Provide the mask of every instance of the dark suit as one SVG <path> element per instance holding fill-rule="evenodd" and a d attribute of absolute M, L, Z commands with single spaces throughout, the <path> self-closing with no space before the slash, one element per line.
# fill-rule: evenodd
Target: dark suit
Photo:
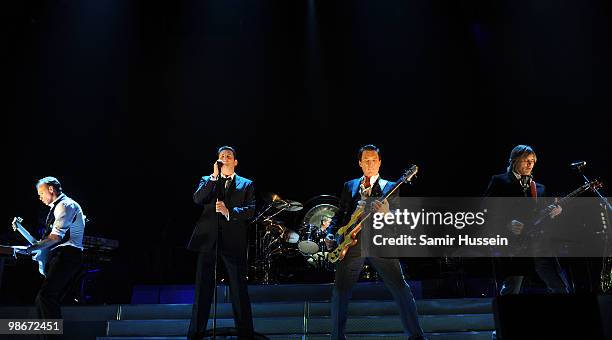
<path fill-rule="evenodd" d="M 524 190 L 516 177 L 512 172 L 510 172 L 492 176 L 484 196 L 493 197 L 530 197 L 529 192 Z M 537 194 L 538 197 L 546 197 L 545 187 L 541 184 L 536 182 Z"/>
<path fill-rule="evenodd" d="M 535 269 L 539 276 L 546 284 L 550 292 L 555 293 L 569 293 L 568 285 L 563 275 L 559 262 L 557 258 L 551 258 L 535 257 L 528 260 L 530 265 L 534 265 Z M 512 172 L 505 173 L 492 176 L 491 180 L 485 193 L 486 197 L 531 197 L 531 191 L 523 189 L 519 181 Z M 544 208 L 547 204 L 552 203 L 549 199 L 539 199 L 538 201 L 534 200 L 525 200 L 520 202 L 521 206 L 517 207 L 508 208 L 507 211 L 512 211 L 512 216 L 508 215 L 497 222 L 508 226 L 513 219 L 517 220 L 524 223 L 528 222 L 538 210 Z M 524 276 L 520 275 L 512 275 L 505 278 L 500 294 L 504 295 L 509 294 L 519 294 Z M 513 268 L 511 272 L 516 272 L 518 265 L 525 265 L 525 259 L 512 259 L 512 264 L 506 262 L 504 267 Z M 536 183 L 537 198 L 543 198 L 547 197 L 545 188 L 542 184 Z M 523 229 L 523 233 L 527 230 Z"/>
<path fill-rule="evenodd" d="M 196 287 L 189 336 L 195 338 L 202 335 L 206 330 L 215 284 L 214 280 L 215 246 L 219 242 L 218 255 L 223 259 L 228 276 L 235 323 L 240 333 L 242 338 L 253 338 L 253 328 L 252 315 L 247 282 L 247 231 L 249 224 L 248 220 L 253 217 L 255 208 L 254 186 L 251 180 L 236 175 L 225 191 L 221 185 L 223 178 L 213 182 L 209 176 L 204 176 L 201 180 L 197 189 L 193 196 L 195 203 L 203 206 L 202 214 L 198 220 L 188 245 L 188 249 L 199 252 L 196 276 Z M 229 211 L 229 221 L 222 214 L 215 212 L 215 206 L 218 195 L 225 196 L 223 200 Z"/>
<path fill-rule="evenodd" d="M 332 295 L 332 339 L 345 339 L 344 332 L 347 320 L 348 306 L 352 288 L 358 279 L 365 260 L 368 260 L 380 275 L 392 294 L 399 307 L 401 320 L 406 332 L 411 334 L 411 338 L 418 339 L 424 334 L 419 324 L 415 301 L 410 288 L 404 278 L 399 260 L 386 258 L 361 258 L 360 243 L 350 249 L 343 260 L 337 263 L 335 277 L 335 282 Z M 341 197 L 339 210 L 330 225 L 329 233 L 333 234 L 350 220 L 351 215 L 355 210 L 361 197 L 359 190 L 360 179 L 355 179 L 345 183 Z M 370 197 L 381 197 L 388 193 L 395 183 L 380 179 L 373 185 Z M 388 198 L 391 209 L 397 208 L 398 196 L 397 192 Z"/>

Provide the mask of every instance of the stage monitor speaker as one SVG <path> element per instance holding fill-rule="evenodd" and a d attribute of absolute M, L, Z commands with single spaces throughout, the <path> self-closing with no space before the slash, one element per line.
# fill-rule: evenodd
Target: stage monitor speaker
<path fill-rule="evenodd" d="M 495 298 L 493 305 L 496 331 L 498 340 L 554 339 L 605 339 L 602 324 L 603 320 L 601 315 L 597 296 L 593 295 L 507 295 Z"/>

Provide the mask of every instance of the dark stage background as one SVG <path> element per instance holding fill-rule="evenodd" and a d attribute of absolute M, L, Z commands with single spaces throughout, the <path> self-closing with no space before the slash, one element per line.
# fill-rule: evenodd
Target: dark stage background
<path fill-rule="evenodd" d="M 539 156 L 535 176 L 555 194 L 569 192 L 582 182 L 569 168 L 570 161 L 587 160 L 589 173 L 610 184 L 610 127 L 612 63 L 610 21 L 612 6 L 609 1 L 564 0 L 513 1 L 133 1 L 26 0 L 2 3 L 2 71 L 7 99 L 3 101 L 5 166 L 10 169 L 4 207 L 5 238 L 10 241 L 9 224 L 13 215 L 24 216 L 27 225 L 37 225 L 47 212 L 37 199 L 34 182 L 45 175 L 58 176 L 68 194 L 80 202 L 90 220 L 85 233 L 121 241 L 106 285 L 112 300 L 127 301 L 133 284 L 177 284 L 194 282 L 195 256 L 184 249 L 199 211 L 190 198 L 200 176 L 210 174 L 217 146 L 229 144 L 238 148 L 239 174 L 254 179 L 258 192 L 273 192 L 303 202 L 319 194 L 339 194 L 343 182 L 360 174 L 355 153 L 360 145 L 373 143 L 382 148 L 382 175 L 394 180 L 412 162 L 422 169 L 413 187 L 402 192 L 407 195 L 480 196 L 492 175 L 504 171 L 510 149 L 517 144 L 533 144 Z M 32 302 L 40 280 L 26 260 L 18 267 L 6 268 L 1 299 L 6 302 Z"/>

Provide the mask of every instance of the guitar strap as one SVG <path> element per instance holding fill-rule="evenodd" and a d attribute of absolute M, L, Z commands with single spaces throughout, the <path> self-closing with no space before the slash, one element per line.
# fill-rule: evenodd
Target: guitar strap
<path fill-rule="evenodd" d="M 530 193 L 532 198 L 537 202 L 537 189 L 535 181 L 532 180 L 530 183 Z"/>

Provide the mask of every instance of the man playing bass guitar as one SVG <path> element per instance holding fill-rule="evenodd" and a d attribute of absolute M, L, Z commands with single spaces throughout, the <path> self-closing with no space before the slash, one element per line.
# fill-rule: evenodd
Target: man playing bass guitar
<path fill-rule="evenodd" d="M 345 339 L 344 333 L 347 320 L 348 304 L 352 288 L 358 279 L 363 265 L 366 260 L 376 269 L 391 292 L 399 307 L 402 324 L 406 332 L 410 335 L 410 339 L 424 339 L 423 332 L 418 320 L 416 305 L 412 292 L 403 275 L 399 260 L 386 258 L 365 258 L 361 256 L 360 246 L 350 247 L 342 260 L 337 263 L 332 299 L 332 328 L 331 339 Z M 394 183 L 380 178 L 379 171 L 381 164 L 380 149 L 373 145 L 364 145 L 358 152 L 359 165 L 363 172 L 363 176 L 345 183 L 341 195 L 340 208 L 327 231 L 326 243 L 327 249 L 332 249 L 336 243 L 335 236 L 336 231 L 350 220 L 353 212 L 360 208 L 365 208 L 384 213 L 390 211 L 389 200 L 394 209 L 398 197 L 397 192 L 382 202 L 375 200 L 370 207 L 363 207 L 367 198 L 372 197 L 382 197 L 392 189 Z"/>
<path fill-rule="evenodd" d="M 42 203 L 50 207 L 46 222 L 46 231 L 42 240 L 32 245 L 25 250 L 26 255 L 38 251 L 49 250 L 44 271 L 45 278 L 35 300 L 39 319 L 61 319 L 60 299 L 74 277 L 81 268 L 85 222 L 85 217 L 79 204 L 64 194 L 59 180 L 53 177 L 44 177 L 37 182 L 36 187 L 39 198 Z"/>
<path fill-rule="evenodd" d="M 510 153 L 508 168 L 506 172 L 492 177 L 484 196 L 489 197 L 525 197 L 532 198 L 523 202 L 528 204 L 520 209 L 515 208 L 514 211 L 522 210 L 521 215 L 504 218 L 508 221 L 502 221 L 515 235 L 519 236 L 525 233 L 525 224 L 529 219 L 547 200 L 543 200 L 546 196 L 545 188 L 542 184 L 534 182 L 532 174 L 537 158 L 534 149 L 527 145 L 517 145 Z M 506 273 L 511 272 L 505 279 L 499 295 L 519 294 L 524 276 L 516 273 L 521 271 L 523 266 L 535 266 L 535 270 L 539 276 L 545 283 L 550 293 L 565 294 L 569 293 L 569 285 L 563 274 L 561 267 L 557 258 L 553 257 L 525 257 L 512 260 L 513 264 L 506 260 L 504 265 Z M 551 219 L 560 214 L 562 210 L 561 206 L 556 206 L 549 212 Z"/>

